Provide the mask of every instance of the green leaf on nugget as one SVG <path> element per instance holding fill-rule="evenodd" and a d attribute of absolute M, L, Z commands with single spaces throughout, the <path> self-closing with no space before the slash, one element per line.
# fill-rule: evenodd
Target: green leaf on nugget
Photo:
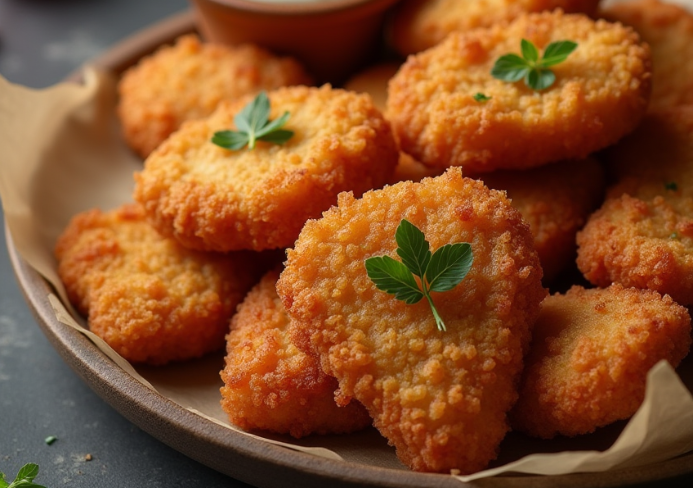
<path fill-rule="evenodd" d="M 266 92 L 262 91 L 233 118 L 238 131 L 232 131 L 228 130 L 215 132 L 211 141 L 215 144 L 226 149 L 239 150 L 247 146 L 252 150 L 258 140 L 280 145 L 286 142 L 294 135 L 293 131 L 282 129 L 290 117 L 289 111 L 273 121 L 269 121 L 270 107 L 270 102 Z"/>
<path fill-rule="evenodd" d="M 564 61 L 577 47 L 577 43 L 570 41 L 558 41 L 550 43 L 546 48 L 541 59 L 535 45 L 530 41 L 522 38 L 521 43 L 522 56 L 515 54 L 507 54 L 499 57 L 491 70 L 491 75 L 495 78 L 508 82 L 516 82 L 522 79 L 529 88 L 539 91 L 550 87 L 556 80 L 555 74 L 548 68 Z"/>
<path fill-rule="evenodd" d="M 422 299 L 424 295 L 420 290 L 417 283 L 412 274 L 406 266 L 388 256 L 374 257 L 366 260 L 365 263 L 368 275 L 377 287 L 379 289 L 395 296 L 396 299 L 403 301 L 408 304 L 416 303 Z"/>
<path fill-rule="evenodd" d="M 422 231 L 406 219 L 402 219 L 394 235 L 398 246 L 396 252 L 403 262 L 399 262 L 388 256 L 372 257 L 365 260 L 367 274 L 377 288 L 408 304 L 413 304 L 426 297 L 439 330 L 445 331 L 446 327 L 437 310 L 430 294 L 431 291 L 442 292 L 451 290 L 464 279 L 471 267 L 473 260 L 471 245 L 467 243 L 446 244 L 431 255 L 430 246 Z M 420 277 L 420 285 L 414 277 Z"/>

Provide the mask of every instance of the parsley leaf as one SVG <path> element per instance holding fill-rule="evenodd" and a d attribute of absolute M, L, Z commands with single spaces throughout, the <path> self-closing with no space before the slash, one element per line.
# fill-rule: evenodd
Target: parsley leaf
<path fill-rule="evenodd" d="M 474 95 L 473 96 L 474 100 L 478 102 L 484 102 L 489 101 L 492 97 L 479 92 Z"/>
<path fill-rule="evenodd" d="M 20 469 L 14 481 L 8 485 L 5 479 L 4 473 L 0 472 L 0 488 L 45 488 L 44 486 L 33 483 L 34 478 L 38 475 L 39 469 L 38 465 L 33 463 L 28 463 Z"/>
<path fill-rule="evenodd" d="M 449 291 L 462 281 L 469 271 L 473 261 L 471 245 L 467 243 L 446 244 L 431 254 L 430 246 L 423 233 L 414 224 L 403 218 L 396 231 L 395 236 L 398 247 L 396 251 L 402 262 L 397 261 L 389 256 L 372 257 L 365 260 L 367 274 L 377 288 L 408 304 L 415 304 L 425 297 L 429 304 L 438 329 L 442 331 L 447 329 L 437 310 L 430 294 L 431 291 L 440 292 Z M 419 277 L 421 286 L 414 277 Z"/>
<path fill-rule="evenodd" d="M 282 129 L 291 116 L 288 111 L 275 120 L 269 121 L 270 107 L 270 102 L 265 91 L 262 91 L 234 117 L 234 122 L 238 130 L 234 131 L 227 130 L 214 132 L 211 142 L 221 147 L 232 150 L 239 150 L 247 146 L 250 150 L 254 149 L 258 140 L 280 145 L 286 142 L 294 135 L 293 131 Z"/>
<path fill-rule="evenodd" d="M 555 74 L 548 68 L 566 60 L 569 55 L 577 48 L 577 43 L 570 41 L 558 41 L 550 43 L 546 48 L 541 59 L 537 49 L 531 41 L 522 38 L 521 47 L 522 56 L 515 54 L 507 54 L 498 58 L 491 70 L 491 75 L 495 78 L 509 82 L 516 82 L 522 79 L 529 88 L 539 91 L 550 87 L 556 80 Z"/>
<path fill-rule="evenodd" d="M 677 183 L 672 181 L 673 182 L 668 182 L 664 183 L 664 186 L 666 190 L 673 191 L 678 191 L 678 187 Z"/>

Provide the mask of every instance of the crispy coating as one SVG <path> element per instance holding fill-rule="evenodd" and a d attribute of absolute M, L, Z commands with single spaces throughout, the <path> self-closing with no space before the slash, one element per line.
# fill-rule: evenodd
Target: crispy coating
<path fill-rule="evenodd" d="M 654 0 L 634 0 L 626 2 L 612 3 L 601 11 L 602 16 L 611 21 L 617 21 L 633 27 L 651 48 L 653 68 L 652 83 L 651 107 L 663 108 L 693 103 L 693 40 L 693 14 L 681 6 Z"/>
<path fill-rule="evenodd" d="M 505 190 L 513 205 L 529 225 L 533 234 L 535 246 L 544 272 L 544 283 L 551 283 L 560 273 L 574 262 L 576 251 L 575 239 L 577 231 L 583 227 L 591 213 L 603 202 L 605 183 L 604 171 L 599 162 L 592 157 L 582 160 L 561 162 L 523 171 L 502 170 L 486 174 L 481 178 L 488 187 L 499 190 Z"/>
<path fill-rule="evenodd" d="M 405 56 L 417 53 L 434 46 L 440 42 L 450 33 L 456 31 L 467 31 L 481 27 L 489 27 L 495 24 L 513 20 L 523 13 L 538 12 L 560 8 L 569 13 L 584 13 L 592 16 L 600 0 L 406 0 L 399 5 L 392 22 L 392 44 L 399 53 Z"/>
<path fill-rule="evenodd" d="M 267 273 L 246 297 L 231 321 L 231 329 L 227 337 L 227 354 L 221 375 L 224 385 L 221 389 L 222 399 L 221 404 L 231 423 L 247 430 L 260 429 L 293 436 L 298 438 L 313 434 L 337 434 L 353 432 L 362 429 L 371 424 L 370 416 L 362 405 L 354 401 L 345 406 L 338 406 L 333 396 L 338 387 L 336 379 L 327 375 L 321 370 L 318 358 L 304 353 L 291 343 L 289 332 L 290 320 L 277 294 L 275 287 L 279 274 L 278 269 Z"/>
<path fill-rule="evenodd" d="M 595 285 L 606 286 L 612 283 L 620 283 L 626 286 L 655 290 L 663 294 L 669 294 L 678 302 L 684 305 L 693 305 L 693 217 L 693 201 L 690 197 L 671 201 L 661 196 L 648 200 L 642 200 L 625 194 L 620 197 L 608 199 L 600 209 L 592 215 L 583 229 L 577 234 L 578 252 L 577 263 L 585 278 Z"/>
<path fill-rule="evenodd" d="M 597 428 L 633 415 L 644 399 L 647 372 L 659 361 L 665 359 L 675 368 L 687 354 L 691 343 L 691 323 L 688 311 L 670 298 L 653 291 L 625 288 L 617 284 L 605 289 L 585 289 L 576 285 L 564 295 L 558 294 L 546 298 L 534 329 L 532 347 L 527 358 L 518 402 L 510 414 L 512 428 L 540 438 L 551 438 L 558 434 L 573 436 L 592 432 Z"/>
<path fill-rule="evenodd" d="M 577 265 L 589 281 L 599 286 L 607 286 L 613 282 L 640 288 L 646 288 L 671 295 L 678 303 L 693 306 L 693 106 L 675 109 L 657 110 L 649 114 L 639 129 L 603 155 L 616 183 L 608 192 L 609 198 L 598 211 L 594 213 L 577 237 L 578 249 Z"/>
<path fill-rule="evenodd" d="M 279 57 L 259 47 L 250 44 L 232 47 L 209 43 L 203 43 L 194 35 L 186 35 L 177 39 L 173 45 L 161 47 L 153 54 L 142 59 L 124 73 L 119 82 L 118 89 L 120 97 L 117 109 L 127 143 L 142 157 L 146 158 L 150 153 L 185 121 L 205 117 L 212 113 L 222 99 L 234 99 L 263 90 L 270 90 L 289 85 L 312 84 L 312 80 L 298 61 L 288 57 Z"/>
<path fill-rule="evenodd" d="M 81 313 L 88 317 L 89 328 L 130 362 L 159 364 L 192 358 L 223 348 L 229 320 L 236 308 L 261 272 L 254 255 L 246 252 L 223 255 L 186 250 L 173 240 L 161 237 L 146 221 L 143 210 L 135 204 L 128 204 L 106 213 L 95 209 L 74 216 L 55 246 L 59 275 L 65 286 L 70 300 Z"/>
<path fill-rule="evenodd" d="M 467 176 L 497 169 L 523 169 L 565 159 L 580 159 L 615 142 L 635 128 L 646 111 L 650 88 L 650 64 L 649 49 L 632 29 L 602 21 L 593 21 L 581 14 L 565 15 L 560 11 L 524 15 L 507 25 L 501 24 L 464 33 L 453 33 L 436 47 L 410 57 L 389 84 L 387 114 L 403 151 L 427 166 L 444 167 L 452 165 L 464 166 Z M 519 52 L 522 37 L 527 38 L 542 51 L 550 42 L 569 39 L 578 43 L 577 49 L 563 62 L 552 67 L 557 79 L 552 86 L 540 92 L 533 91 L 522 82 L 510 83 L 493 78 L 490 72 L 495 61 L 502 55 Z M 474 100 L 475 93 L 482 93 L 492 98 L 482 103 Z"/>
<path fill-rule="evenodd" d="M 295 325 L 297 346 L 319 353 L 323 370 L 339 379 L 340 395 L 344 400 L 354 397 L 366 406 L 380 432 L 395 446 L 399 459 L 414 470 L 444 472 L 454 469 L 467 473 L 482 469 L 496 456 L 498 446 L 507 431 L 506 412 L 516 400 L 516 384 L 530 337 L 530 329 L 546 291 L 541 287 L 541 270 L 529 229 L 501 192 L 489 190 L 481 182 L 462 177 L 460 168 L 453 168 L 440 177 L 424 179 L 421 183 L 403 182 L 364 194 L 360 200 L 347 193 L 340 194 L 339 204 L 323 214 L 323 218 L 307 222 L 294 248 L 288 251 L 288 260 L 276 288 Z M 474 253 L 474 264 L 463 282 L 448 292 L 431 294 L 434 302 L 447 327 L 447 332 L 438 331 L 426 299 L 411 306 L 376 288 L 365 271 L 364 260 L 373 256 L 388 255 L 396 258 L 395 230 L 404 217 L 423 231 L 433 251 L 450 242 L 470 242 Z"/>
<path fill-rule="evenodd" d="M 306 220 L 318 216 L 337 201 L 337 193 L 349 190 L 358 195 L 369 189 L 382 186 L 390 177 L 397 162 L 398 152 L 390 127 L 368 96 L 331 88 L 326 85 L 320 88 L 304 87 L 287 87 L 269 93 L 272 120 L 288 111 L 291 117 L 284 128 L 294 131 L 293 137 L 282 146 L 260 141 L 253 150 L 230 151 L 213 144 L 211 139 L 215 131 L 235 129 L 234 116 L 249 102 L 248 98 L 233 102 L 222 102 L 217 111 L 207 119 L 189 122 L 149 156 L 142 172 L 136 174 L 135 199 L 143 204 L 152 223 L 163 234 L 175 237 L 185 246 L 195 249 L 223 251 L 246 249 L 258 250 L 287 247 L 293 244 Z"/>

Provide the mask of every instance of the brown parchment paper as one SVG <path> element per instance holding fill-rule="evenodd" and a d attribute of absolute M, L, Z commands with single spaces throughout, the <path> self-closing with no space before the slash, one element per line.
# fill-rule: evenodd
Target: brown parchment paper
<path fill-rule="evenodd" d="M 64 289 L 57 276 L 53 247 L 59 234 L 74 214 L 95 207 L 107 210 L 130 200 L 134 184 L 132 173 L 142 165 L 123 144 L 115 115 L 115 83 L 110 74 L 86 68 L 82 85 L 66 83 L 43 90 L 35 90 L 12 84 L 0 77 L 0 190 L 7 226 L 20 255 L 54 286 L 59 296 L 49 297 L 59 321 L 83 333 L 118 365 L 144 384 L 182 406 L 227 428 L 242 432 L 229 425 L 219 404 L 220 370 L 223 366 L 222 353 L 197 360 L 163 367 L 132 366 L 86 328 L 85 320 L 74 312 L 65 297 Z M 510 433 L 502 444 L 500 458 L 486 471 L 458 478 L 464 481 L 510 472 L 552 475 L 583 471 L 599 472 L 614 468 L 635 466 L 662 461 L 693 450 L 693 360 L 687 358 L 676 373 L 665 361 L 656 365 L 649 374 L 646 398 L 641 408 L 631 420 L 600 429 L 597 433 L 573 439 L 541 441 Z M 298 441 L 278 436 L 261 437 L 266 441 L 319 456 L 397 469 L 405 469 L 382 437 L 372 428 L 363 432 L 347 436 L 314 436 Z"/>

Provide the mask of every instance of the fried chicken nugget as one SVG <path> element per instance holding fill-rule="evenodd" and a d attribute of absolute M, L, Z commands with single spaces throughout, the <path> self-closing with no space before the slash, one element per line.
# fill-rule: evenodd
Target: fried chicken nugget
<path fill-rule="evenodd" d="M 291 343 L 289 336 L 290 320 L 277 294 L 275 287 L 279 274 L 278 269 L 267 273 L 246 297 L 231 321 L 231 329 L 227 337 L 227 354 L 221 376 L 225 386 L 221 388 L 222 399 L 221 404 L 231 423 L 247 430 L 260 429 L 293 436 L 298 438 L 313 434 L 339 434 L 357 431 L 371 424 L 370 416 L 362 405 L 354 401 L 343 407 L 336 404 L 334 395 L 339 386 L 335 378 L 326 375 L 321 369 L 318 358 L 304 353 Z"/>
<path fill-rule="evenodd" d="M 609 197 L 599 210 L 592 215 L 585 226 L 577 235 L 578 252 L 577 265 L 587 280 L 598 286 L 607 286 L 614 282 L 633 287 L 651 289 L 670 296 L 683 305 L 693 305 L 693 106 L 652 111 L 637 131 L 604 153 L 604 158 L 617 183 L 607 192 Z"/>
<path fill-rule="evenodd" d="M 434 46 L 440 42 L 449 34 L 456 31 L 467 31 L 481 27 L 489 27 L 495 24 L 513 20 L 523 13 L 538 12 L 560 8 L 569 13 L 584 13 L 592 16 L 600 0 L 406 0 L 397 7 L 392 23 L 392 44 L 399 53 L 405 56 L 417 53 Z"/>
<path fill-rule="evenodd" d="M 600 12 L 603 17 L 613 22 L 617 21 L 633 27 L 651 48 L 653 66 L 652 83 L 652 91 L 650 107 L 673 107 L 684 104 L 693 104 L 693 41 L 693 14 L 681 6 L 654 0 L 636 0 L 611 4 Z"/>
<path fill-rule="evenodd" d="M 481 178 L 488 187 L 499 190 L 505 190 L 513 205 L 529 225 L 533 235 L 535 245 L 544 273 L 544 283 L 551 283 L 564 270 L 574 262 L 576 251 L 575 239 L 577 231 L 583 227 L 591 213 L 603 202 L 605 186 L 605 175 L 601 165 L 595 158 L 588 158 L 583 160 L 565 161 L 523 171 L 502 170 L 486 174 Z"/>
<path fill-rule="evenodd" d="M 592 432 L 597 428 L 633 415 L 644 399 L 647 372 L 659 361 L 665 359 L 675 368 L 687 354 L 691 343 L 691 321 L 688 311 L 668 297 L 650 290 L 637 290 L 616 284 L 604 289 L 585 289 L 574 285 L 565 295 L 557 294 L 546 298 L 533 332 L 533 342 L 525 364 L 519 399 L 510 415 L 512 427 L 535 437 L 551 438 L 558 434 L 573 436 Z"/>
<path fill-rule="evenodd" d="M 565 159 L 580 159 L 615 142 L 635 128 L 646 111 L 650 88 L 650 64 L 649 49 L 632 29 L 602 21 L 593 21 L 580 14 L 565 15 L 560 11 L 523 15 L 511 23 L 451 35 L 435 47 L 409 58 L 389 84 L 387 114 L 403 151 L 428 167 L 463 166 L 468 176 L 498 169 L 523 169 Z M 522 82 L 510 83 L 491 77 L 492 66 L 501 55 L 518 52 L 523 38 L 530 40 L 541 50 L 553 41 L 572 40 L 579 45 L 564 62 L 552 67 L 557 81 L 540 93 L 529 88 Z M 474 97 L 478 92 L 492 98 L 485 102 L 477 102 Z"/>
<path fill-rule="evenodd" d="M 315 217 L 335 203 L 339 192 L 349 190 L 358 195 L 369 189 L 381 186 L 389 179 L 397 162 L 398 152 L 390 126 L 368 96 L 332 88 L 327 84 L 321 88 L 305 87 L 288 87 L 269 92 L 272 121 L 288 111 L 291 117 L 285 127 L 295 133 L 283 146 L 260 141 L 253 150 L 230 151 L 211 143 L 215 131 L 236 130 L 234 118 L 250 100 L 223 102 L 210 118 L 188 123 L 155 150 L 145 162 L 144 170 L 136 174 L 135 199 L 144 205 L 152 223 L 163 234 L 175 237 L 184 245 L 194 249 L 224 251 L 243 249 L 260 250 L 287 247 L 293 244 L 306 220 Z"/>
<path fill-rule="evenodd" d="M 259 47 L 250 44 L 231 47 L 218 44 L 202 43 L 196 35 L 186 35 L 177 39 L 174 45 L 162 47 L 153 54 L 142 59 L 122 75 L 118 85 L 119 99 L 117 110 L 127 143 L 143 158 L 147 157 L 150 153 L 185 121 L 205 117 L 212 113 L 222 99 L 236 99 L 245 95 L 290 85 L 312 84 L 312 79 L 297 60 L 287 57 L 279 57 Z"/>
<path fill-rule="evenodd" d="M 58 240 L 55 248 L 59 275 L 65 286 L 70 300 L 81 313 L 88 317 L 89 328 L 130 362 L 159 364 L 192 358 L 223 348 L 229 320 L 238 305 L 262 272 L 252 253 L 219 254 L 201 253 L 185 249 L 173 240 L 161 237 L 147 222 L 140 205 L 128 204 L 106 213 L 95 209 L 74 216 Z"/>
<path fill-rule="evenodd" d="M 454 469 L 467 473 L 482 469 L 496 456 L 498 446 L 507 431 L 506 413 L 517 398 L 516 385 L 530 338 L 530 330 L 546 292 L 541 285 L 541 270 L 528 226 L 502 193 L 490 190 L 478 181 L 462 177 L 460 168 L 452 168 L 440 177 L 424 179 L 421 183 L 403 182 L 364 194 L 361 200 L 342 192 L 337 206 L 324 213 L 321 219 L 308 221 L 293 249 L 288 250 L 288 260 L 276 288 L 295 325 L 294 341 L 299 347 L 319 353 L 323 370 L 338 379 L 341 399 L 355 398 L 367 407 L 379 431 L 395 446 L 399 459 L 414 470 L 444 472 Z M 433 300 L 448 329 L 439 332 L 426 299 L 411 306 L 377 289 L 366 273 L 364 260 L 375 255 L 396 256 L 395 230 L 404 217 L 425 233 L 433 251 L 448 243 L 471 242 L 475 262 L 464 280 L 449 292 L 433 293 Z"/>

